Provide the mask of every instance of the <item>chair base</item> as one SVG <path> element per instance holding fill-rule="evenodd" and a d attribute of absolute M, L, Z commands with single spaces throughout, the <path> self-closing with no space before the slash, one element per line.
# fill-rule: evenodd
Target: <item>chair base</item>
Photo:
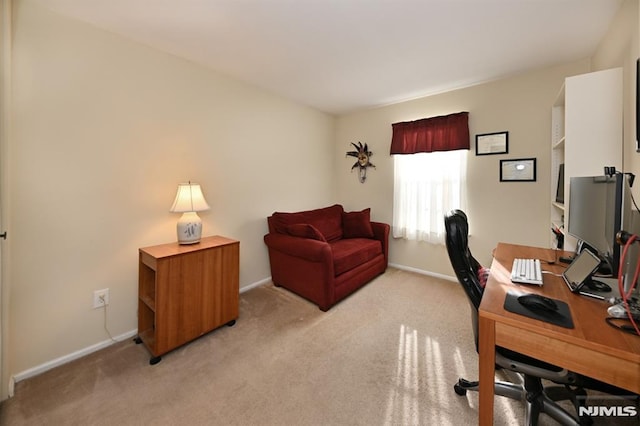
<path fill-rule="evenodd" d="M 496 381 L 494 385 L 494 394 L 512 399 L 525 402 L 525 424 L 529 426 L 537 425 L 540 413 L 544 413 L 555 420 L 560 424 L 570 426 L 590 425 L 594 422 L 588 417 L 580 418 L 572 415 L 555 402 L 559 401 L 570 400 L 576 409 L 585 399 L 581 397 L 578 403 L 577 396 L 583 396 L 587 393 L 582 389 L 573 390 L 565 386 L 551 386 L 543 387 L 540 379 L 529 376 L 523 376 L 523 384 L 500 381 Z M 463 396 L 469 391 L 479 391 L 479 381 L 470 381 L 460 378 L 454 386 L 454 390 L 458 395 Z"/>
<path fill-rule="evenodd" d="M 494 385 L 494 391 L 495 395 L 503 396 L 512 399 L 522 401 L 525 399 L 525 394 L 524 388 L 520 385 L 508 382 L 496 381 Z M 454 390 L 458 395 L 462 396 L 466 395 L 467 391 L 479 391 L 479 381 L 470 381 L 460 378 L 454 386 Z"/>

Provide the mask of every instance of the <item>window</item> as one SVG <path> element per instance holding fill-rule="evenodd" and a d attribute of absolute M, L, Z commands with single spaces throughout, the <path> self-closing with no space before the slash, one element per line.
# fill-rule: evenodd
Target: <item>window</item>
<path fill-rule="evenodd" d="M 406 155 L 394 155 L 394 194 L 393 217 L 393 237 L 444 244 L 444 215 L 453 208 L 466 209 L 465 185 L 467 150 L 456 150 Z"/>
<path fill-rule="evenodd" d="M 392 128 L 393 132 L 390 152 L 394 157 L 394 184 L 393 237 L 444 244 L 444 214 L 455 208 L 465 209 L 464 185 L 466 170 L 466 159 L 470 144 L 468 122 L 468 111 L 405 122 L 393 123 Z"/>

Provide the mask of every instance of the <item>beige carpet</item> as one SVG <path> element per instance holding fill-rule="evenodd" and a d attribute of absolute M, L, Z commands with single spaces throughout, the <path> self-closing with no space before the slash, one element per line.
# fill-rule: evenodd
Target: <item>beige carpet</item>
<path fill-rule="evenodd" d="M 153 367 L 148 364 L 149 354 L 144 347 L 131 341 L 121 342 L 101 351 L 17 384 L 15 396 L 0 405 L 0 425 L 395 425 L 456 425 L 477 423 L 477 393 L 459 397 L 452 390 L 459 376 L 475 379 L 477 375 L 477 357 L 473 343 L 468 305 L 459 284 L 390 268 L 387 272 L 326 313 L 283 289 L 267 285 L 242 293 L 240 300 L 240 317 L 234 327 L 223 327 L 164 356 L 161 362 Z M 522 423 L 522 404 L 496 397 L 496 424 L 509 425 Z"/>

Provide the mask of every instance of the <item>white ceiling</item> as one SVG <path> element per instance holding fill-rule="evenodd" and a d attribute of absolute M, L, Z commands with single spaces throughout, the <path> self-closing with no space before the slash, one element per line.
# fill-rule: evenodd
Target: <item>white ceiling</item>
<path fill-rule="evenodd" d="M 32 0 L 60 13 L 201 64 L 238 79 L 323 111 L 337 114 L 416 98 L 559 63 L 585 58 L 593 53 L 620 6 L 623 0 Z"/>

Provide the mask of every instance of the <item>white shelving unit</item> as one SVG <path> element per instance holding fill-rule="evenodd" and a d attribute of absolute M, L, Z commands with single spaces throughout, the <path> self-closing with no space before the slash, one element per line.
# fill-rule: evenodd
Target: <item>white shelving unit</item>
<path fill-rule="evenodd" d="M 565 78 L 565 83 L 558 94 L 552 107 L 551 150 L 551 187 L 550 222 L 564 233 L 564 250 L 575 251 L 576 240 L 565 232 L 569 229 L 570 177 L 575 176 L 591 176 L 602 175 L 605 166 L 615 166 L 617 170 L 622 170 L 623 136 L 623 93 L 622 67 Z M 556 203 L 556 198 L 560 164 L 564 164 L 564 203 Z M 551 247 L 557 246 L 555 236 L 551 233 Z"/>
<path fill-rule="evenodd" d="M 552 197 L 551 204 L 551 226 L 559 229 L 564 232 L 565 226 L 564 220 L 565 216 L 565 204 L 556 201 L 556 197 L 558 186 L 559 173 L 560 165 L 565 163 L 565 86 L 563 85 L 555 100 L 552 109 L 551 148 L 551 193 Z M 551 247 L 557 247 L 558 243 L 554 234 L 552 232 L 551 237 Z M 567 194 L 566 189 L 566 177 L 565 180 L 565 194 Z"/>

